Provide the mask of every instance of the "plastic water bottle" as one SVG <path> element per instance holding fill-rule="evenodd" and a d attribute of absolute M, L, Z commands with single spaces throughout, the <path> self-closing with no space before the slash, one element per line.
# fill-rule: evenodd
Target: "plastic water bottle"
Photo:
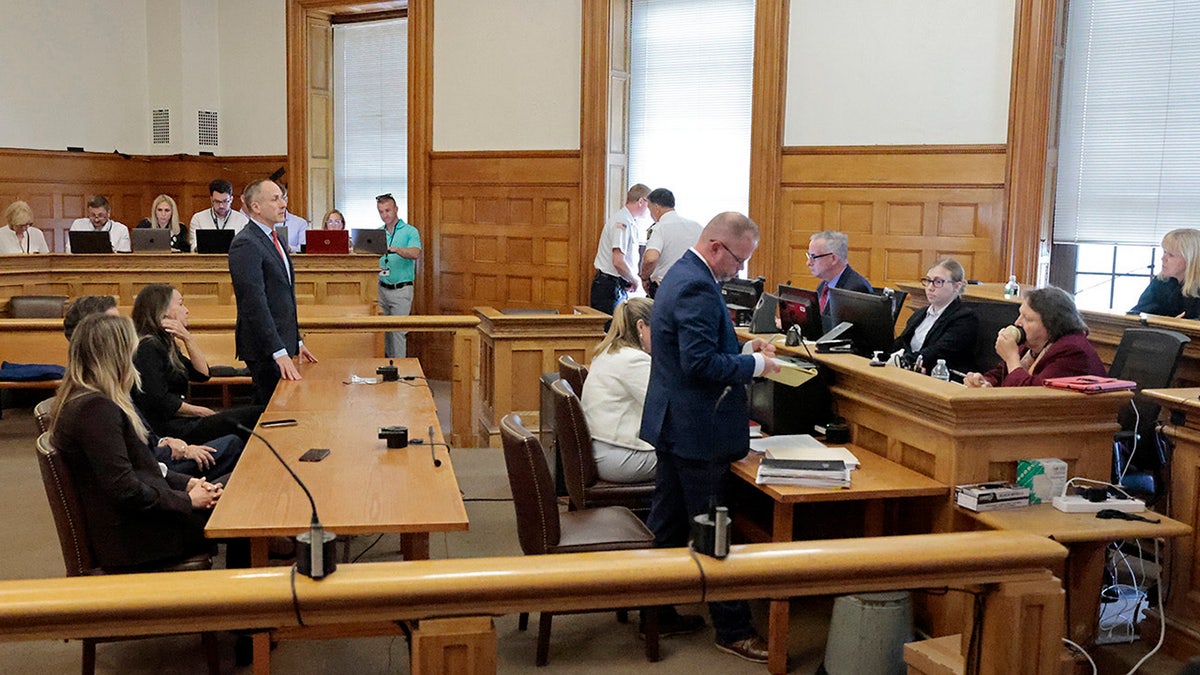
<path fill-rule="evenodd" d="M 1015 275 L 1011 275 L 1004 287 L 1004 296 L 1006 299 L 1010 299 L 1019 297 L 1020 289 Z"/>
<path fill-rule="evenodd" d="M 950 373 L 947 365 L 945 359 L 939 359 L 932 371 L 931 376 L 936 379 L 949 382 L 950 378 Z"/>

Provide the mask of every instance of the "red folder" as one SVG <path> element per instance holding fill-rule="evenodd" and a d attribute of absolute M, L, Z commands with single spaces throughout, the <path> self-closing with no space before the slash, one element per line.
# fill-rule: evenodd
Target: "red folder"
<path fill-rule="evenodd" d="M 1131 390 L 1137 388 L 1137 383 L 1130 381 L 1107 377 L 1091 376 L 1082 376 L 1050 378 L 1043 381 L 1044 386 L 1054 388 L 1072 390 L 1087 393 L 1097 393 L 1111 391 Z"/>

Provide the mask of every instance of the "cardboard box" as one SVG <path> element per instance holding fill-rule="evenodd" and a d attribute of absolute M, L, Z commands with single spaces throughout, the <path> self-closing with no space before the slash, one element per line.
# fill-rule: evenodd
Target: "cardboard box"
<path fill-rule="evenodd" d="M 1030 502 L 1034 504 L 1051 502 L 1054 497 L 1062 495 L 1067 479 L 1067 465 L 1064 461 L 1054 458 L 1033 459 L 1019 460 L 1017 464 L 1017 484 L 1030 489 Z"/>
<path fill-rule="evenodd" d="M 1011 483 L 996 483 L 995 482 L 955 486 L 955 504 L 977 512 L 1025 507 L 1029 505 L 1030 492 L 1028 488 Z"/>

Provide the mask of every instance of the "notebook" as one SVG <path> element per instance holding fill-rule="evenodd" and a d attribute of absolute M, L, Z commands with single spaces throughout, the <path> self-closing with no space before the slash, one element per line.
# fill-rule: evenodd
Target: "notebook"
<path fill-rule="evenodd" d="M 311 230 L 306 231 L 307 237 L 305 248 L 305 254 L 349 254 L 349 232 L 342 230 Z"/>
<path fill-rule="evenodd" d="M 108 254 L 114 252 L 109 232 L 104 231 L 68 231 L 71 252 L 75 254 Z"/>
<path fill-rule="evenodd" d="M 1086 393 L 1096 393 L 1137 389 L 1137 382 L 1106 377 L 1092 376 L 1076 376 L 1072 377 L 1049 378 L 1043 381 L 1044 386 L 1054 388 L 1078 391 Z"/>
<path fill-rule="evenodd" d="M 170 229 L 134 228 L 130 233 L 132 251 L 140 253 L 149 252 L 170 252 L 171 234 Z"/>
<path fill-rule="evenodd" d="M 195 231 L 197 244 L 195 252 L 203 254 L 227 254 L 235 232 L 230 229 L 219 230 L 215 229 L 198 229 Z"/>
<path fill-rule="evenodd" d="M 352 230 L 352 237 L 354 244 L 354 252 L 367 254 L 382 255 L 386 252 L 387 248 L 385 232 L 382 228 L 377 229 L 356 229 Z"/>

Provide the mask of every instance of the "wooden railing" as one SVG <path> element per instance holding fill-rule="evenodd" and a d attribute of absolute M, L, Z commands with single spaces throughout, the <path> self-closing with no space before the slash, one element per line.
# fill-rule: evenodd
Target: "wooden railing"
<path fill-rule="evenodd" d="M 523 557 L 464 559 L 344 565 L 320 582 L 293 576 L 289 568 L 148 574 L 0 582 L 0 641 L 151 635 L 239 629 L 275 629 L 299 626 L 299 616 L 308 627 L 535 611 L 565 611 L 750 598 L 777 598 L 902 589 L 957 588 L 986 593 L 980 673 L 1056 673 L 1064 628 L 1062 584 L 1047 571 L 1063 561 L 1067 550 L 1042 536 L 1007 532 L 959 533 L 737 546 L 726 559 L 693 558 L 685 549 L 670 549 Z"/>

